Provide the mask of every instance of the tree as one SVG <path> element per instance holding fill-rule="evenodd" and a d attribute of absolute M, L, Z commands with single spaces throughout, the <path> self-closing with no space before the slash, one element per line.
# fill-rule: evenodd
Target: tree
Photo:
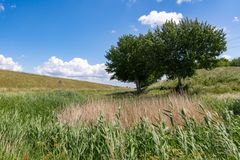
<path fill-rule="evenodd" d="M 149 31 L 149 33 L 145 35 L 134 36 L 136 35 L 125 35 L 119 38 L 118 43 L 117 41 L 117 46 L 112 46 L 111 49 L 107 52 L 106 57 L 108 61 L 106 63 L 106 67 L 107 65 L 106 71 L 112 75 L 111 79 L 116 79 L 123 82 L 133 82 L 137 85 L 136 86 L 138 92 L 141 92 L 143 88 L 144 87 L 156 81 L 158 77 L 157 72 L 150 67 L 152 67 L 149 62 L 148 60 L 151 56 L 150 55 L 153 43 L 152 39 L 152 35 Z"/>
<path fill-rule="evenodd" d="M 216 66 L 219 67 L 226 67 L 231 65 L 229 64 L 231 64 L 229 60 L 225 58 L 222 58 L 218 59 Z"/>
<path fill-rule="evenodd" d="M 194 74 L 196 69 L 203 68 L 208 69 L 213 67 L 217 61 L 217 57 L 226 50 L 226 41 L 225 34 L 222 29 L 217 29 L 217 28 L 206 23 L 199 22 L 197 19 L 195 20 L 184 19 L 178 23 L 171 21 L 167 22 L 160 28 L 155 29 L 154 33 L 155 39 L 158 38 L 159 40 L 158 45 L 163 46 L 164 52 L 160 52 L 159 58 L 155 59 L 162 65 L 162 63 L 165 67 L 164 70 L 170 79 L 177 78 L 178 80 L 177 90 L 182 93 L 183 89 L 183 81 L 186 77 L 190 77 Z"/>
<path fill-rule="evenodd" d="M 231 66 L 240 66 L 240 57 L 238 58 L 233 59 L 230 63 Z"/>

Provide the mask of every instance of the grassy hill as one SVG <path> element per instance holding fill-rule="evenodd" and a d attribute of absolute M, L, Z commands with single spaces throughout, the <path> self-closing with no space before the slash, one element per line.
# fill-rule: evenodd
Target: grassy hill
<path fill-rule="evenodd" d="M 0 70 L 0 90 L 32 90 L 53 89 L 75 89 L 79 90 L 96 89 L 112 89 L 117 87 L 101 84 L 88 82 L 84 81 L 73 80 L 61 78 L 57 78 L 39 75 L 24 73 L 9 71 L 4 70 Z"/>
<path fill-rule="evenodd" d="M 113 159 L 117 160 L 126 159 L 232 159 L 240 159 L 240 109 L 239 111 L 240 98 L 234 99 L 219 99 L 212 96 L 220 97 L 221 95 L 212 94 L 185 95 L 168 94 L 170 95 L 145 97 L 146 93 L 141 97 L 137 96 L 113 97 L 108 94 L 119 90 L 101 90 L 99 89 L 113 88 L 106 85 L 35 75 L 5 71 L 0 71 L 0 87 L 16 88 L 20 91 L 30 88 L 45 88 L 48 90 L 25 92 L 0 92 L 0 160 L 25 159 L 25 160 L 32 159 L 36 160 L 49 159 L 57 159 L 61 160 L 70 159 Z M 217 68 L 211 71 L 199 70 L 195 76 L 186 80 L 186 83 L 193 92 L 200 88 L 200 92 L 209 91 L 215 91 L 222 87 L 223 91 L 232 90 L 230 92 L 239 91 L 240 73 L 240 68 Z M 176 81 L 172 80 L 155 84 L 147 89 L 150 92 L 169 92 L 175 85 Z M 81 90 L 65 90 L 49 91 L 48 88 L 72 88 Z M 100 90 L 84 90 L 82 89 L 97 89 L 96 88 Z"/>
<path fill-rule="evenodd" d="M 185 88 L 191 93 L 225 93 L 240 92 L 240 67 L 221 67 L 210 70 L 203 70 L 205 69 L 198 70 L 194 76 L 190 78 L 187 78 L 184 83 L 186 85 Z M 154 84 L 147 89 L 148 92 L 154 94 L 169 92 L 171 90 L 176 86 L 177 82 L 176 80 L 168 80 L 166 81 L 162 81 Z"/>
<path fill-rule="evenodd" d="M 87 90 L 92 89 L 102 89 L 104 90 L 117 88 L 113 86 L 101 84 L 75 80 L 61 78 L 57 78 L 46 76 L 25 73 L 9 71 L 4 70 L 0 70 L 0 90 L 30 90 L 65 89 Z M 240 92 L 240 67 L 221 67 L 211 70 L 198 70 L 194 76 L 185 80 L 185 86 L 189 92 L 194 93 L 207 93 L 205 92 L 215 93 Z M 176 86 L 177 82 L 176 80 L 168 80 L 166 81 L 162 81 L 154 84 L 147 88 L 147 92 L 150 94 L 159 94 L 169 92 Z"/>

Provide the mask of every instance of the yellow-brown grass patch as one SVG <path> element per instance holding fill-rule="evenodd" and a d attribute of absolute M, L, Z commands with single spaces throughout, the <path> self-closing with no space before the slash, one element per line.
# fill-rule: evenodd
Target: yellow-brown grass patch
<path fill-rule="evenodd" d="M 168 125 L 171 125 L 171 117 L 175 124 L 180 125 L 182 124 L 183 120 L 181 116 L 182 110 L 186 115 L 186 117 L 195 119 L 197 121 L 202 121 L 205 114 L 198 100 L 195 100 L 187 96 L 173 95 L 169 95 L 171 96 L 148 98 L 139 98 L 111 99 L 96 99 L 98 100 L 89 99 L 86 103 L 82 105 L 78 105 L 74 104 L 66 108 L 58 114 L 58 120 L 62 123 L 66 123 L 71 125 L 75 124 L 79 122 L 90 123 L 95 123 L 101 114 L 107 122 L 114 122 L 119 114 L 119 121 L 122 127 L 127 127 L 139 121 L 141 118 L 146 119 L 152 123 L 160 122 L 164 122 Z"/>

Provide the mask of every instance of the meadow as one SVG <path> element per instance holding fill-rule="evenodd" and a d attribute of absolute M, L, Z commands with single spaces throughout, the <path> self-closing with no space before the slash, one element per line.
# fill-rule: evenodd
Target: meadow
<path fill-rule="evenodd" d="M 99 89 L 102 90 L 113 89 L 117 88 L 117 87 L 95 83 L 93 83 L 85 81 L 80 81 L 69 79 L 60 78 L 44 76 L 40 75 L 26 73 L 16 72 L 5 70 L 0 70 L 0 87 L 1 91 L 26 91 L 33 90 L 31 91 L 42 90 L 49 90 L 60 89 L 64 90 L 65 89 L 86 90 L 92 89 L 95 90 Z"/>
<path fill-rule="evenodd" d="M 136 95 L 130 90 L 119 88 L 105 89 L 101 85 L 96 88 L 75 89 L 65 86 L 65 88 L 42 89 L 35 90 L 31 88 L 26 88 L 22 91 L 18 88 L 6 90 L 0 94 L 0 159 L 6 160 L 19 159 L 29 160 L 48 159 L 123 159 L 164 159 L 240 159 L 240 95 L 238 91 L 239 83 L 239 68 L 216 68 L 215 70 L 209 71 L 200 70 L 195 77 L 187 80 L 187 84 L 191 83 L 192 88 L 189 88 L 189 92 L 184 95 L 179 95 L 173 92 L 171 86 L 176 82 L 172 81 L 160 82 L 151 86 L 141 95 Z M 232 77 L 224 82 L 219 75 Z M 220 85 L 223 85 L 221 91 L 218 90 Z M 207 71 L 209 76 L 203 76 Z M 212 80 L 204 82 L 204 79 Z M 200 84 L 202 87 L 195 87 Z"/>

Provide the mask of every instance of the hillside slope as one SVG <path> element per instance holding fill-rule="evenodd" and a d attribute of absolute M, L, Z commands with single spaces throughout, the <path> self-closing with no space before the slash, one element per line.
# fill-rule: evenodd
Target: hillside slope
<path fill-rule="evenodd" d="M 113 86 L 83 81 L 73 80 L 61 78 L 57 78 L 39 75 L 24 73 L 9 71 L 4 70 L 0 70 L 0 90 L 22 90 L 27 89 L 25 90 L 31 89 L 31 90 L 52 89 L 101 89 L 111 89 L 116 88 Z"/>
<path fill-rule="evenodd" d="M 194 76 L 190 78 L 187 78 L 184 83 L 186 85 L 185 87 L 189 92 L 194 93 L 223 93 L 236 92 L 240 92 L 240 67 L 221 67 L 210 70 L 203 70 L 205 69 L 198 70 Z M 167 92 L 174 88 L 176 86 L 177 82 L 176 80 L 169 80 L 165 81 L 162 81 L 154 84 L 148 88 L 149 93 L 150 92 Z"/>

